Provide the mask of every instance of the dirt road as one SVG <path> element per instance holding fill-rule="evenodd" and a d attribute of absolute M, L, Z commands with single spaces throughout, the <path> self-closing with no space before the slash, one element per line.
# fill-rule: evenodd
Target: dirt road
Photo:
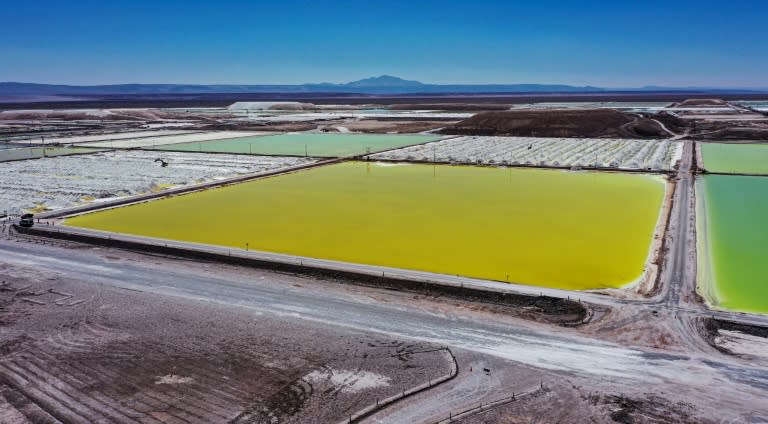
<path fill-rule="evenodd" d="M 747 416 L 768 419 L 768 406 L 762 402 L 768 389 L 768 371 L 759 364 L 722 354 L 714 349 L 680 352 L 680 345 L 669 351 L 647 347 L 641 341 L 636 345 L 601 340 L 600 330 L 564 328 L 518 319 L 471 304 L 452 300 L 426 298 L 408 293 L 319 281 L 299 276 L 207 263 L 201 263 L 87 247 L 76 248 L 3 240 L 0 244 L 0 258 L 6 272 L 30 273 L 55 280 L 79 281 L 89 286 L 131 291 L 145 297 L 193 302 L 202 310 L 211 307 L 231 309 L 241 314 L 256 314 L 293 325 L 358 333 L 428 345 L 451 347 L 456 353 L 460 367 L 459 377 L 447 384 L 395 405 L 368 419 L 372 422 L 428 422 L 440 420 L 451 410 L 467 409 L 514 391 L 523 392 L 543 380 L 557 396 L 574 396 L 575 408 L 586 414 L 597 413 L 585 398 L 592 391 L 642 397 L 644 393 L 664 391 L 669 398 L 694 405 L 695 417 L 724 417 L 741 420 Z M 649 305 L 626 303 L 619 307 L 626 313 L 642 316 Z M 310 334 L 305 342 L 310 346 L 314 343 Z"/>

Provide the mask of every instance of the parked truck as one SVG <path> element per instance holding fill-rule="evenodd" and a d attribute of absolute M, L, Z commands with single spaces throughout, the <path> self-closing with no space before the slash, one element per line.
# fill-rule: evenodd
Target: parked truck
<path fill-rule="evenodd" d="M 22 214 L 19 224 L 22 227 L 32 227 L 34 224 L 34 215 L 30 213 Z"/>

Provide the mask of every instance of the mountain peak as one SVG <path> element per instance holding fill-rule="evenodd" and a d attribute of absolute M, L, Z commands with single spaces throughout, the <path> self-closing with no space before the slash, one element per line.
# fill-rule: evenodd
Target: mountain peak
<path fill-rule="evenodd" d="M 425 85 L 419 81 L 407 80 L 393 76 L 387 75 L 383 75 L 376 77 L 372 77 L 350 82 L 344 85 L 351 87 L 406 87 L 420 86 Z"/>

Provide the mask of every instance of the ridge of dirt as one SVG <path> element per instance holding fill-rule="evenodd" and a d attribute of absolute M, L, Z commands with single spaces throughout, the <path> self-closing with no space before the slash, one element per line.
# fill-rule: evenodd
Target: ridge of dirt
<path fill-rule="evenodd" d="M 500 135 L 538 137 L 586 137 L 595 138 L 606 137 L 629 138 L 665 138 L 670 135 L 654 120 L 641 116 L 608 109 L 552 109 L 550 110 L 514 110 L 499 112 L 483 112 L 444 129 L 439 133 L 446 134 L 471 135 Z"/>

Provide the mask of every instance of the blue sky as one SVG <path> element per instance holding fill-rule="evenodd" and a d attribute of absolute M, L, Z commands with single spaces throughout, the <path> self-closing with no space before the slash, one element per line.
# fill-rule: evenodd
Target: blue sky
<path fill-rule="evenodd" d="M 253 1 L 33 0 L 3 2 L 0 11 L 0 81 L 88 84 L 133 83 L 205 83 L 250 84 L 321 82 L 345 82 L 383 73 L 432 83 L 559 83 L 613 87 L 654 85 L 681 86 L 768 87 L 768 45 L 765 41 L 768 1 L 571 1 L 539 0 L 526 2 L 477 0 L 467 1 L 349 1 L 295 0 Z"/>

